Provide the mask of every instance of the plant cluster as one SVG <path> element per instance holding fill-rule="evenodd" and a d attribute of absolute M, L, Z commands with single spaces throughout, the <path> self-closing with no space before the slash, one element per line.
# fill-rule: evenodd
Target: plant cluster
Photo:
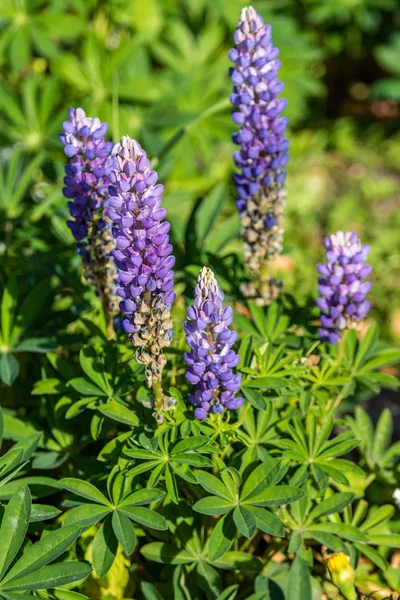
<path fill-rule="evenodd" d="M 230 53 L 233 119 L 238 129 L 227 146 L 239 171 L 234 176 L 238 213 L 213 232 L 214 221 L 227 190 L 221 183 L 194 208 L 182 244 L 174 237 L 161 178 L 168 157 L 187 132 L 184 128 L 173 136 L 152 161 L 140 143 L 128 136 L 108 141 L 107 124 L 90 111 L 72 107 L 59 138 L 67 158 L 63 192 L 70 216 L 62 231 L 73 235 L 78 255 L 72 264 L 61 254 L 53 257 L 58 270 L 22 299 L 21 282 L 10 274 L 1 298 L 0 371 L 5 399 L 0 410 L 0 600 L 24 600 L 33 596 L 50 600 L 117 599 L 158 600 L 256 600 L 395 599 L 400 591 L 399 567 L 400 523 L 398 502 L 400 482 L 400 442 L 392 443 L 393 417 L 385 408 L 375 425 L 362 405 L 363 398 L 400 385 L 393 368 L 400 360 L 400 351 L 381 339 L 377 323 L 368 317 L 371 267 L 365 263 L 369 250 L 354 232 L 340 231 L 325 238 L 326 262 L 315 266 L 315 289 L 305 303 L 285 291 L 285 284 L 273 277 L 273 264 L 282 251 L 287 153 L 285 102 L 280 97 L 283 87 L 276 74 L 280 66 L 271 28 L 252 7 L 242 9 Z M 2 52 L 10 52 L 16 68 L 24 68 L 30 52 L 40 46 L 52 54 L 52 20 L 28 19 L 29 44 L 3 39 Z M 12 223 L 41 154 L 25 167 L 13 199 L 14 177 L 22 165 L 16 152 L 2 181 L 8 223 Z M 27 376 L 26 356 L 39 354 L 35 382 L 26 399 L 19 398 L 19 382 Z M 226 242 L 240 234 L 244 252 L 223 253 Z M 57 312 L 72 317 L 58 328 Z M 176 60 L 174 51 L 165 47 L 157 50 Z M 101 76 L 111 76 L 111 65 L 104 65 Z"/>

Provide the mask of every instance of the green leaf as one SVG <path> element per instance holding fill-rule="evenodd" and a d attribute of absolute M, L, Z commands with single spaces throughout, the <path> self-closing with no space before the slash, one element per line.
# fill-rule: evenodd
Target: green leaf
<path fill-rule="evenodd" d="M 118 542 L 113 530 L 111 517 L 108 517 L 97 532 L 94 538 L 92 546 L 92 556 L 93 564 L 97 577 L 104 577 L 112 566 L 114 562 L 118 547 Z"/>
<path fill-rule="evenodd" d="M 316 524 L 312 526 L 313 531 L 317 532 L 320 531 L 334 534 L 344 539 L 354 542 L 366 543 L 370 540 L 364 533 L 357 528 L 348 524 L 327 522 L 327 523 Z"/>
<path fill-rule="evenodd" d="M 242 387 L 242 391 L 245 397 L 249 402 L 255 408 L 259 410 L 265 410 L 266 406 L 266 401 L 259 392 L 250 388 Z"/>
<path fill-rule="evenodd" d="M 141 588 L 143 595 L 144 596 L 146 600 L 163 600 L 163 598 L 160 594 L 155 586 L 147 582 L 141 582 Z"/>
<path fill-rule="evenodd" d="M 307 536 L 310 536 L 321 544 L 325 545 L 333 551 L 335 552 L 339 552 L 343 550 L 344 546 L 343 542 L 339 538 L 334 535 L 330 533 L 315 530 L 311 527 L 305 532 Z"/>
<path fill-rule="evenodd" d="M 15 580 L 32 573 L 52 562 L 67 550 L 76 540 L 79 536 L 81 530 L 74 526 L 65 526 L 50 533 L 35 544 L 29 547 L 18 561 L 14 565 L 3 580 L 3 584 L 9 584 Z M 18 588 L 21 589 L 35 589 L 33 588 Z M 13 589 L 11 585 L 8 589 Z"/>
<path fill-rule="evenodd" d="M 220 212 L 221 211 L 227 195 L 227 188 L 226 184 L 222 183 L 216 186 L 202 201 L 196 213 L 196 237 L 199 248 L 201 248 L 207 236 L 210 232 Z"/>
<path fill-rule="evenodd" d="M 202 472 L 197 474 L 198 481 L 203 488 L 208 492 L 216 495 L 222 498 L 231 501 L 233 497 L 229 490 L 218 478 L 211 474 L 206 472 Z"/>
<path fill-rule="evenodd" d="M 58 394 L 64 391 L 65 387 L 63 383 L 59 379 L 55 378 L 48 378 L 50 379 L 45 379 L 35 382 L 34 387 L 30 395 L 54 394 Z"/>
<path fill-rule="evenodd" d="M 94 348 L 87 346 L 81 349 L 79 357 L 80 363 L 83 370 L 90 380 L 107 395 L 112 391 L 107 381 L 104 371 L 104 367 Z"/>
<path fill-rule="evenodd" d="M 375 461 L 379 461 L 385 451 L 389 445 L 392 437 L 393 429 L 393 418 L 391 412 L 387 407 L 381 413 L 376 426 L 375 434 L 372 449 L 372 453 Z"/>
<path fill-rule="evenodd" d="M 196 568 L 197 580 L 199 587 L 206 592 L 207 597 L 217 597 L 220 593 L 222 589 L 222 584 L 221 579 L 217 571 L 210 565 L 206 563 L 201 559 L 197 564 Z"/>
<path fill-rule="evenodd" d="M 25 340 L 16 346 L 13 351 L 17 353 L 18 352 L 45 353 L 46 353 L 57 348 L 57 343 L 53 339 L 46 337 L 40 338 L 30 338 Z"/>
<path fill-rule="evenodd" d="M 68 477 L 69 478 L 64 478 L 59 481 L 60 485 L 65 489 L 79 496 L 90 500 L 96 503 L 102 504 L 108 507 L 112 507 L 110 501 L 105 497 L 103 493 L 90 483 L 86 481 L 80 479 Z"/>
<path fill-rule="evenodd" d="M 363 544 L 355 544 L 356 549 L 361 553 L 365 555 L 368 559 L 379 567 L 383 572 L 389 567 L 387 561 L 384 556 L 374 549 L 367 545 Z"/>
<path fill-rule="evenodd" d="M 375 346 L 379 335 L 379 330 L 376 323 L 372 323 L 369 327 L 364 337 L 359 345 L 355 360 L 353 365 L 355 370 L 358 370 L 361 365 L 366 358 L 368 358 Z"/>
<path fill-rule="evenodd" d="M 165 497 L 165 492 L 155 488 L 150 489 L 142 489 L 137 491 L 130 494 L 119 503 L 119 507 L 128 506 L 128 505 L 135 506 L 146 505 L 160 500 Z"/>
<path fill-rule="evenodd" d="M 165 470 L 165 479 L 166 489 L 169 496 L 176 505 L 179 501 L 179 493 L 175 477 L 171 470 L 170 466 L 167 463 Z"/>
<path fill-rule="evenodd" d="M 140 506 L 121 506 L 120 510 L 131 519 L 143 526 L 158 530 L 165 530 L 168 528 L 167 523 L 163 517 L 154 511 L 144 507 Z"/>
<path fill-rule="evenodd" d="M 132 427 L 135 427 L 139 425 L 139 420 L 136 414 L 135 414 L 128 408 L 122 405 L 114 400 L 110 400 L 105 404 L 98 406 L 98 410 L 105 416 L 110 418 L 116 421 Z"/>
<path fill-rule="evenodd" d="M 191 554 L 185 549 L 180 549 L 175 545 L 162 542 L 155 542 L 144 545 L 141 549 L 140 552 L 146 559 L 165 564 L 172 564 L 176 565 L 183 564 L 187 564 L 195 561 L 195 556 Z"/>
<path fill-rule="evenodd" d="M 45 566 L 34 571 L 14 579 L 5 584 L 5 579 L 1 584 L 1 589 L 8 590 L 30 590 L 47 589 L 67 584 L 87 578 L 90 574 L 92 570 L 90 566 L 85 563 L 69 561 Z"/>
<path fill-rule="evenodd" d="M 11 354 L 2 354 L 0 358 L 0 377 L 4 384 L 11 386 L 17 377 L 19 373 L 19 365 L 15 357 Z"/>
<path fill-rule="evenodd" d="M 238 506 L 233 510 L 233 518 L 236 525 L 238 529 L 241 534 L 248 538 L 252 537 L 256 530 L 257 526 L 255 517 L 250 510 L 249 511 L 246 507 Z"/>
<path fill-rule="evenodd" d="M 219 595 L 217 600 L 234 600 L 237 594 L 238 589 L 238 585 L 232 585 L 225 589 L 220 596 Z"/>
<path fill-rule="evenodd" d="M 312 600 L 312 593 L 310 572 L 304 559 L 297 555 L 291 566 L 287 583 L 286 600 L 308 600 Z"/>
<path fill-rule="evenodd" d="M 60 588 L 55 588 L 53 591 L 54 595 L 60 600 L 88 600 L 90 599 L 86 596 L 77 592 Z"/>
<path fill-rule="evenodd" d="M 232 545 L 236 532 L 235 525 L 231 514 L 227 514 L 227 515 L 218 520 L 211 533 L 208 546 L 208 559 L 213 562 L 226 554 Z"/>
<path fill-rule="evenodd" d="M 228 500 L 215 496 L 210 496 L 197 501 L 192 509 L 203 514 L 210 515 L 221 515 L 225 514 L 231 510 L 236 506 L 232 501 L 232 499 Z"/>
<path fill-rule="evenodd" d="M 8 280 L 3 292 L 1 307 L 1 332 L 2 342 L 7 349 L 10 341 L 11 332 L 13 325 L 15 311 L 17 304 L 17 293 L 16 280 L 15 276 L 11 276 Z"/>
<path fill-rule="evenodd" d="M 90 381 L 81 377 L 70 379 L 68 383 L 71 387 L 82 395 L 98 397 L 101 396 L 106 396 L 108 395 Z"/>
<path fill-rule="evenodd" d="M 44 496 L 53 494 L 60 489 L 59 482 L 48 477 L 32 476 L 30 477 L 24 477 L 8 483 L 0 488 L 0 500 L 5 500 L 10 498 L 16 490 L 17 490 L 23 485 L 28 485 L 31 493 L 32 499 L 36 499 Z"/>
<path fill-rule="evenodd" d="M 74 525 L 86 528 L 95 524 L 105 517 L 110 512 L 111 508 L 109 508 L 103 504 L 83 504 L 85 505 L 78 506 L 69 511 L 64 521 L 64 525 Z"/>
<path fill-rule="evenodd" d="M 268 488 L 260 494 L 245 501 L 246 504 L 265 506 L 280 506 L 303 498 L 305 494 L 301 489 L 293 486 L 282 485 L 276 487 Z"/>
<path fill-rule="evenodd" d="M 307 523 L 310 523 L 319 518 L 328 515 L 336 513 L 341 511 L 350 504 L 353 500 L 355 496 L 353 493 L 347 492 L 341 492 L 334 495 L 318 503 L 311 511 L 308 516 Z"/>
<path fill-rule="evenodd" d="M 248 509 L 253 515 L 255 517 L 257 528 L 266 533 L 273 536 L 278 537 L 284 537 L 285 534 L 284 529 L 281 523 L 277 517 L 269 511 L 263 508 L 254 506 L 249 506 Z"/>
<path fill-rule="evenodd" d="M 28 527 L 31 509 L 31 498 L 28 486 L 22 486 L 12 497 L 5 510 L 0 530 L 0 580 L 14 559 L 24 540 L 26 533 Z"/>
<path fill-rule="evenodd" d="M 134 527 L 128 517 L 119 510 L 114 510 L 112 517 L 112 524 L 114 532 L 118 541 L 121 545 L 125 553 L 129 556 L 134 551 L 136 544 L 136 537 Z"/>
<path fill-rule="evenodd" d="M 52 506 L 40 504 L 33 504 L 31 508 L 30 522 L 38 522 L 55 518 L 62 512 L 56 508 Z"/>
<path fill-rule="evenodd" d="M 209 442 L 208 438 L 204 436 L 194 436 L 182 440 L 175 445 L 171 451 L 170 454 L 171 457 L 177 454 L 195 450 L 205 445 Z"/>
<path fill-rule="evenodd" d="M 260 494 L 267 488 L 276 485 L 285 474 L 285 470 L 282 469 L 282 462 L 272 459 L 266 461 L 254 469 L 244 484 L 241 494 L 241 501 L 247 501 Z"/>
<path fill-rule="evenodd" d="M 371 544 L 380 546 L 384 546 L 398 549 L 400 546 L 400 534 L 384 534 L 380 535 L 376 534 L 369 534 L 367 541 Z M 358 539 L 354 541 L 359 541 Z"/>
<path fill-rule="evenodd" d="M 251 380 L 245 382 L 245 387 L 250 388 L 255 388 L 276 389 L 288 387 L 289 383 L 288 381 L 282 378 L 270 376 L 268 377 L 259 376 L 261 377 L 256 377 Z"/>
<path fill-rule="evenodd" d="M 395 512 L 395 507 L 392 505 L 383 505 L 378 508 L 374 511 L 370 510 L 368 517 L 362 524 L 360 527 L 364 532 L 375 527 L 390 520 L 393 516 Z"/>
<path fill-rule="evenodd" d="M 232 551 L 228 552 L 219 559 L 215 561 L 213 561 L 213 565 L 219 568 L 230 570 L 234 570 L 255 572 L 259 572 L 262 568 L 262 564 L 260 560 L 253 556 L 244 552 L 240 552 Z"/>

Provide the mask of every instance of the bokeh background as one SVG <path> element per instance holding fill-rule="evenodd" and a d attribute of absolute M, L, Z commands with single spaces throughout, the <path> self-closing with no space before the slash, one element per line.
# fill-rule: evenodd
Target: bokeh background
<path fill-rule="evenodd" d="M 55 294 L 49 319 L 78 311 L 87 291 L 80 278 L 73 239 L 65 223 L 68 208 L 61 193 L 64 159 L 58 135 L 69 106 L 82 106 L 88 114 L 109 121 L 109 134 L 115 142 L 125 133 L 139 140 L 156 162 L 166 188 L 165 203 L 173 229 L 174 244 L 183 250 L 193 207 L 211 192 L 206 210 L 214 218 L 217 235 L 204 231 L 203 250 L 223 253 L 240 252 L 239 224 L 234 205 L 231 123 L 228 99 L 231 87 L 227 54 L 241 7 L 246 4 L 239 0 L 0 0 L 0 119 L 1 169 L 0 180 L 1 282 L 13 271 L 20 275 L 21 295 L 25 286 L 48 277 L 54 289 L 72 289 L 71 295 Z M 400 6 L 397 0 L 254 0 L 253 6 L 273 27 L 273 41 L 280 50 L 290 126 L 291 157 L 288 175 L 287 231 L 283 256 L 275 263 L 275 269 L 284 277 L 286 290 L 304 300 L 316 287 L 315 263 L 323 257 L 322 236 L 340 229 L 354 230 L 372 247 L 374 316 L 382 323 L 386 337 L 400 340 L 400 131 Z"/>

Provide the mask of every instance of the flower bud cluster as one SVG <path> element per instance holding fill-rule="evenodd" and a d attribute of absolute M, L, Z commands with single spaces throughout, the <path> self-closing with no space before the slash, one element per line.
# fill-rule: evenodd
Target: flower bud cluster
<path fill-rule="evenodd" d="M 163 349 L 171 343 L 172 325 L 170 310 L 175 297 L 173 267 L 176 259 L 172 256 L 172 246 L 169 241 L 170 224 L 165 219 L 166 211 L 161 205 L 162 201 L 163 185 L 157 184 L 158 174 L 151 170 L 150 162 L 145 152 L 137 142 L 125 136 L 113 149 L 114 167 L 110 175 L 108 216 L 113 223 L 112 231 L 117 248 L 112 252 L 117 263 L 119 284 L 117 294 L 121 298 L 120 309 L 125 317 L 122 323 L 124 330 L 130 335 L 132 343 L 138 348 L 137 360 L 146 366 L 147 381 L 149 386 L 161 378 L 161 374 L 166 362 Z"/>
<path fill-rule="evenodd" d="M 233 154 L 234 162 L 241 172 L 233 174 L 238 196 L 236 203 L 241 217 L 244 246 L 245 263 L 255 280 L 259 280 L 263 266 L 267 260 L 281 253 L 283 241 L 283 216 L 286 199 L 285 182 L 289 143 L 284 134 L 287 126 L 287 118 L 280 116 L 287 104 L 286 100 L 278 97 L 283 90 L 283 84 L 278 79 L 277 74 L 281 64 L 278 58 L 279 51 L 274 47 L 271 38 L 271 27 L 264 24 L 263 20 L 251 6 L 243 9 L 234 36 L 235 45 L 230 51 L 229 56 L 234 65 L 230 72 L 234 87 L 231 102 L 233 106 L 232 119 L 241 129 L 233 135 L 233 141 L 241 147 Z M 264 294 L 268 295 L 267 285 Z"/>
<path fill-rule="evenodd" d="M 188 368 L 186 375 L 188 381 L 196 387 L 194 394 L 189 394 L 189 400 L 195 407 L 194 415 L 198 419 L 205 419 L 210 411 L 214 413 L 223 413 L 225 409 L 238 409 L 243 403 L 243 399 L 235 396 L 241 386 L 241 375 L 233 373 L 233 368 L 238 365 L 240 357 L 231 349 L 237 338 L 237 333 L 228 328 L 233 319 L 232 309 L 228 306 L 224 307 L 223 302 L 224 295 L 220 289 L 213 273 L 208 267 L 203 267 L 197 280 L 197 284 L 194 291 L 194 304 L 187 309 L 187 320 L 184 324 L 187 343 L 191 348 L 190 352 L 185 353 L 184 358 Z"/>
<path fill-rule="evenodd" d="M 342 331 L 347 328 L 354 328 L 368 313 L 370 309 L 370 302 L 365 298 L 371 288 L 371 283 L 363 280 L 372 273 L 372 267 L 365 262 L 370 250 L 369 245 L 362 245 L 355 232 L 347 233 L 341 231 L 325 238 L 324 243 L 326 250 L 326 264 L 319 264 L 317 268 L 320 275 L 318 289 L 320 296 L 316 301 L 317 305 L 321 311 L 320 321 L 322 326 L 319 330 L 320 340 L 335 344 L 340 340 Z"/>

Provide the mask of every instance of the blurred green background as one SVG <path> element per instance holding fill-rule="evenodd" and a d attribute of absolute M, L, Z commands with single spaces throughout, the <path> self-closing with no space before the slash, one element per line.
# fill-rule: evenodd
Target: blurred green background
<path fill-rule="evenodd" d="M 116 142 L 124 133 L 138 139 L 156 162 L 166 189 L 165 199 L 177 251 L 183 247 L 187 222 L 194 204 L 221 183 L 215 217 L 222 244 L 214 234 L 212 251 L 240 253 L 239 224 L 234 205 L 231 123 L 228 99 L 231 87 L 227 54 L 241 7 L 246 3 L 236 0 L 0 0 L 0 121 L 1 167 L 0 182 L 1 280 L 14 271 L 30 282 L 56 275 L 68 288 L 78 268 L 73 239 L 65 223 L 68 210 L 61 192 L 64 158 L 57 136 L 70 106 L 82 106 L 88 114 L 109 121 L 111 138 Z M 286 290 L 303 299 L 316 288 L 315 263 L 323 257 L 322 237 L 339 229 L 354 230 L 372 247 L 370 260 L 374 268 L 372 302 L 387 337 L 400 339 L 400 208 L 400 32 L 400 6 L 397 0 L 255 0 L 252 5 L 273 27 L 273 41 L 279 48 L 290 122 L 291 159 L 288 176 L 287 230 L 284 253 L 274 266 L 284 279 Z M 55 310 L 66 310 L 61 298 Z M 169 139 L 177 141 L 167 153 Z"/>

